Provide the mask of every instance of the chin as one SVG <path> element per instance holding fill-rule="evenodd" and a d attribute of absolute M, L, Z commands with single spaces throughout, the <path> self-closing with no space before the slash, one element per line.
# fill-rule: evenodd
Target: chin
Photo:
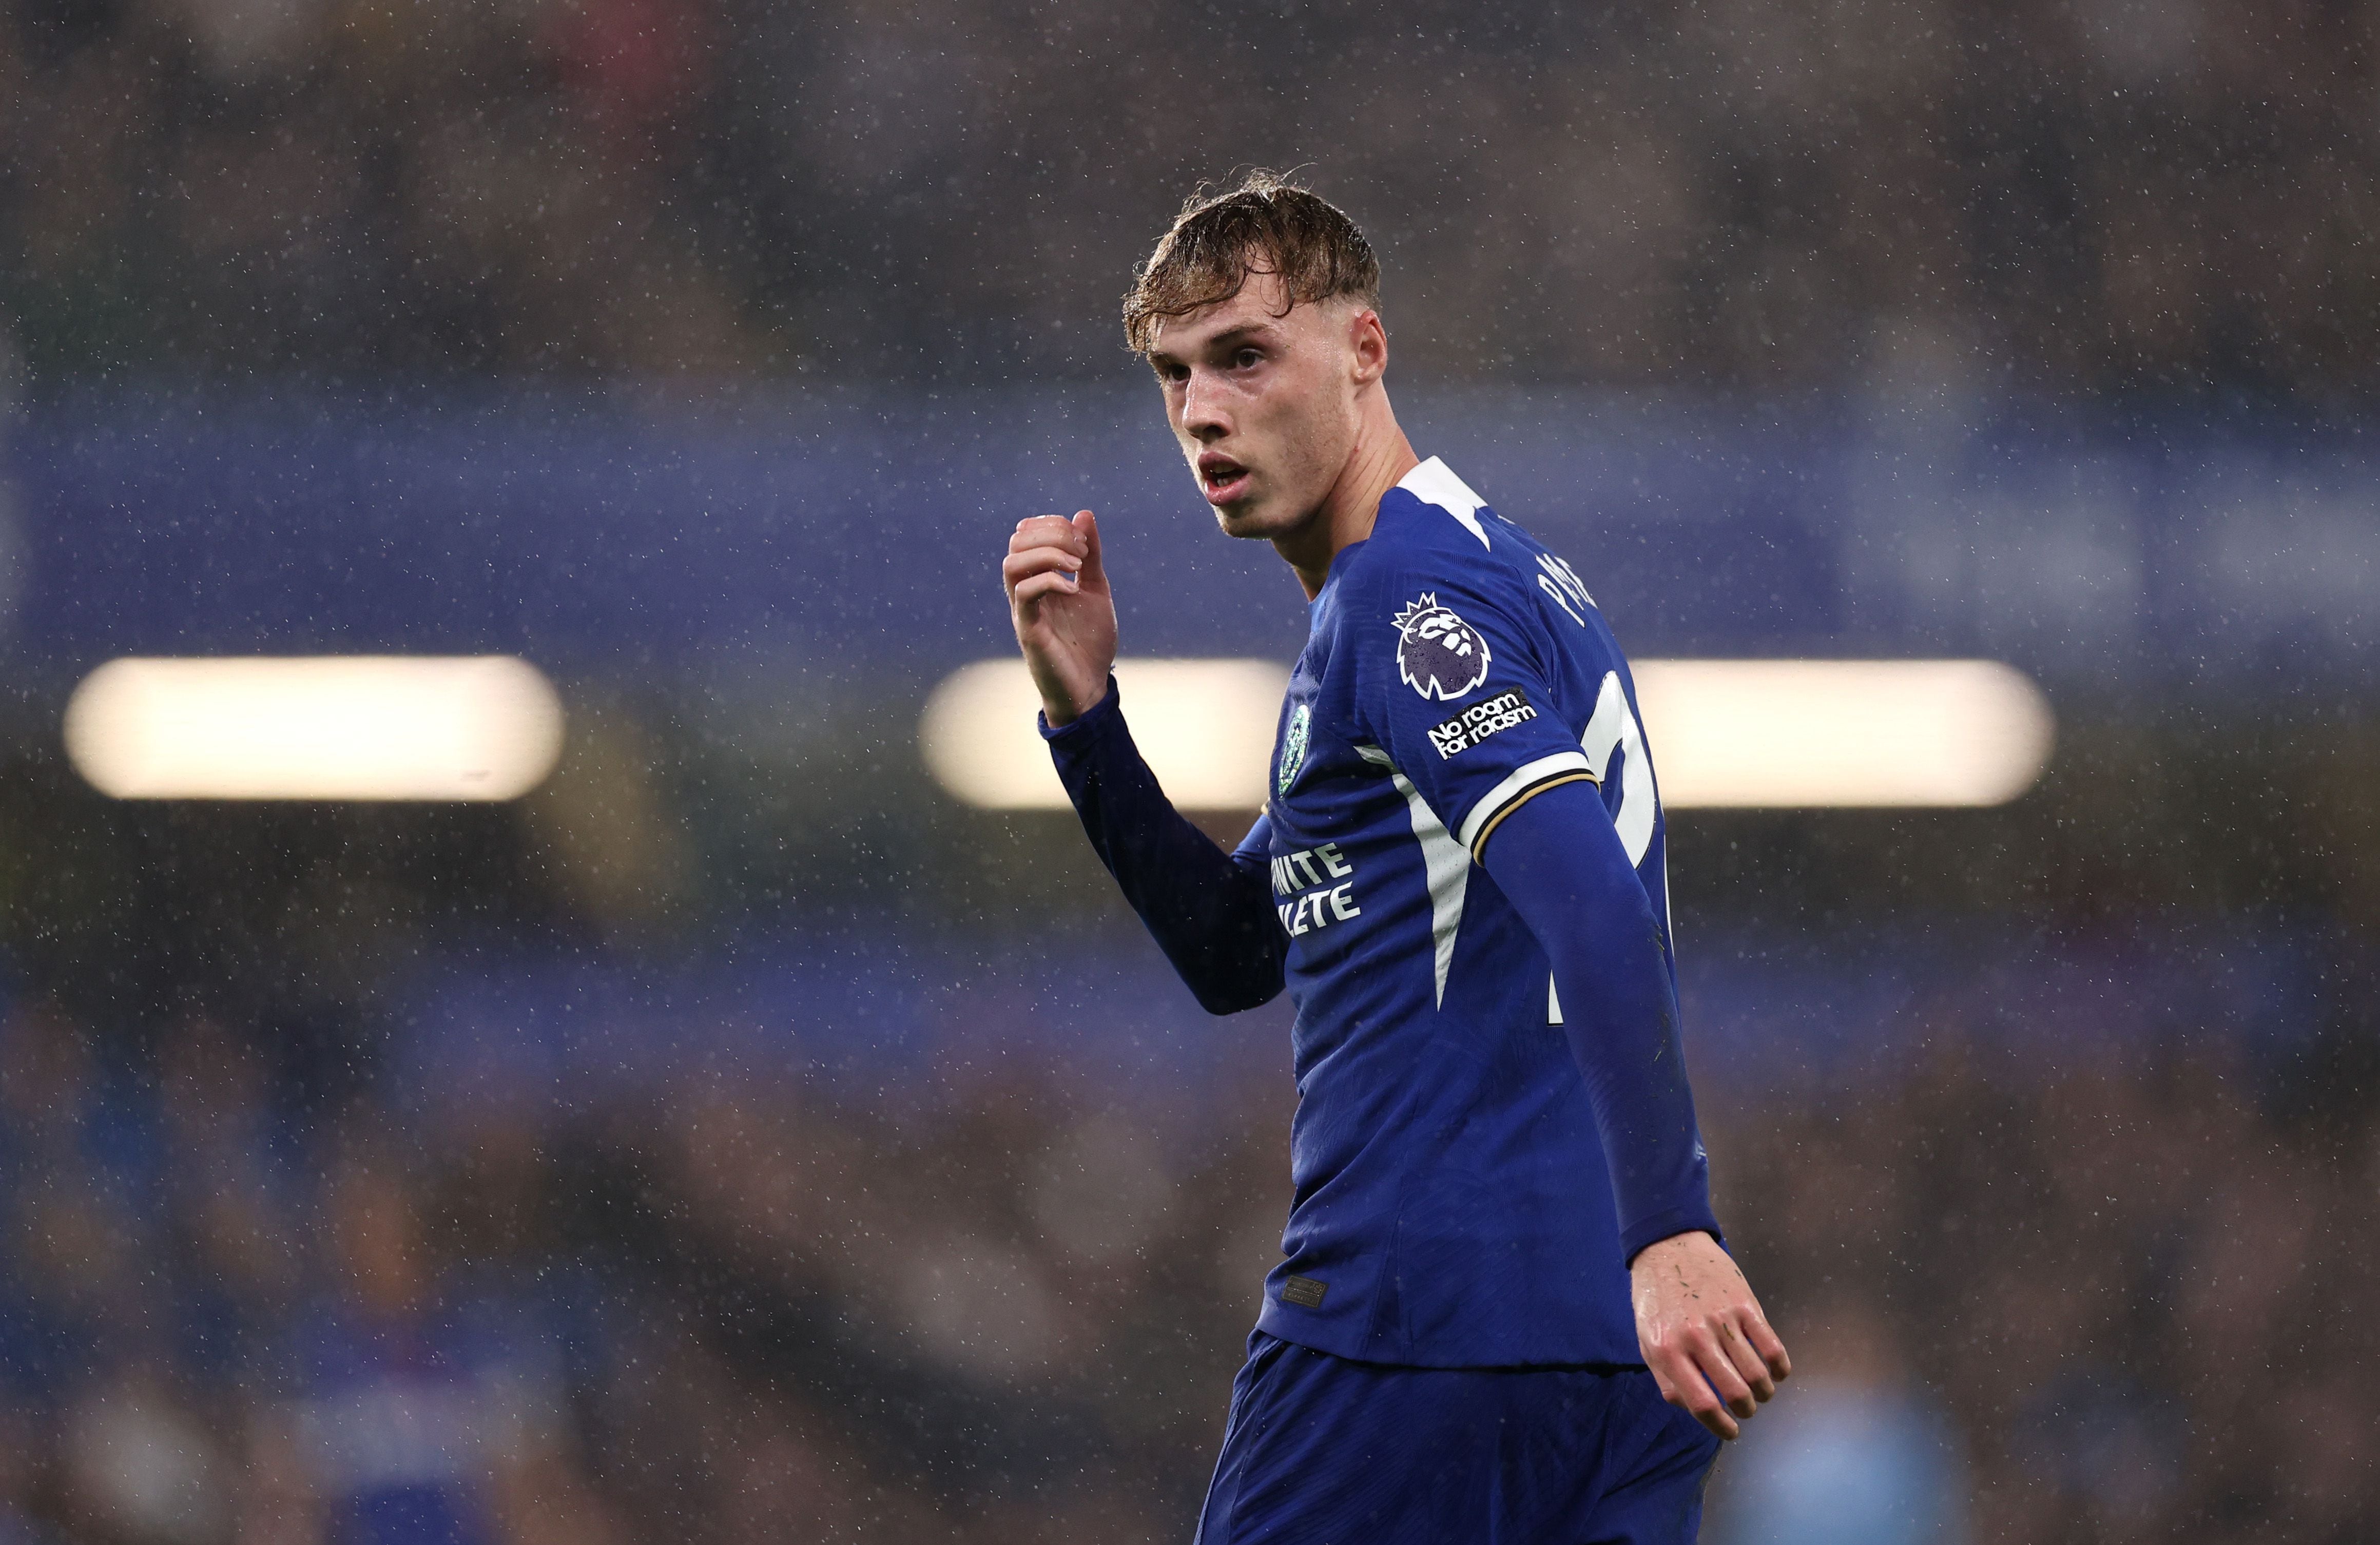
<path fill-rule="evenodd" d="M 1250 507 L 1244 505 L 1230 506 L 1219 505 L 1211 507 L 1219 526 L 1226 535 L 1236 538 L 1250 538 L 1264 535 L 1262 531 L 1256 529 Z"/>
<path fill-rule="evenodd" d="M 1215 511 L 1219 525 L 1227 536 L 1243 540 L 1271 540 L 1282 534 L 1282 522 L 1266 517 L 1266 512 L 1259 508 L 1243 505 L 1234 507 L 1217 507 Z"/>
<path fill-rule="evenodd" d="M 1257 496 L 1212 506 L 1220 527 L 1228 536 L 1246 540 L 1272 540 L 1294 529 L 1300 522 L 1294 516 L 1285 514 L 1281 499 Z"/>

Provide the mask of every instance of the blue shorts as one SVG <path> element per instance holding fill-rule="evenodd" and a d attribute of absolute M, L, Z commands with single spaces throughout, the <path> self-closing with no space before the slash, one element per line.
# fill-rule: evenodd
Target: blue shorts
<path fill-rule="evenodd" d="M 1651 1374 L 1640 1369 L 1450 1369 L 1384 1366 L 1344 1359 L 1257 1332 L 1234 1385 L 1226 1438 L 1196 1538 L 1199 1545 L 1692 1545 L 1699 1530 L 1703 1490 L 1720 1442 L 1688 1414 L 1663 1402 Z"/>

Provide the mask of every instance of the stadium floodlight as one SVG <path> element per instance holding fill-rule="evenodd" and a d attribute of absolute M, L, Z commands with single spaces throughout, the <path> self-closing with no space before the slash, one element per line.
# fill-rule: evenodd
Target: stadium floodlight
<path fill-rule="evenodd" d="M 1633 667 L 1644 724 L 1651 744 L 1661 801 L 1670 808 L 1971 807 L 2004 804 L 2032 785 L 2046 763 L 2054 735 L 2054 718 L 2039 687 L 2013 667 L 1987 660 L 1645 660 Z"/>
<path fill-rule="evenodd" d="M 1992 806 L 2017 797 L 2041 775 L 2054 740 L 2054 717 L 2039 687 L 2020 671 L 1990 660 L 1646 660 L 1633 667 L 1663 804 L 1671 809 Z M 1287 670 L 1270 661 L 1208 659 L 1118 661 L 1116 672 L 1136 742 L 1174 803 L 1188 809 L 1255 809 L 1261 802 Z M 1038 698 L 1021 660 L 970 663 L 942 682 L 929 700 L 920 732 L 927 765 L 949 792 L 984 808 L 1063 809 L 1068 803 L 1032 723 Z"/>
<path fill-rule="evenodd" d="M 516 657 L 122 658 L 103 665 L 77 687 L 63 724 L 68 756 L 84 777 L 103 792 L 119 798 L 495 801 L 513 798 L 534 787 L 551 772 L 562 750 L 563 712 L 554 688 L 534 666 Z"/>
<path fill-rule="evenodd" d="M 1254 659 L 1118 659 L 1113 669 L 1135 743 L 1174 804 L 1191 809 L 1254 809 L 1262 803 L 1278 715 L 1290 672 L 1281 663 Z M 969 663 L 941 682 L 928 700 L 920 727 L 921 750 L 930 771 L 948 791 L 973 806 L 1009 809 L 1065 809 L 1070 804 L 1034 724 L 1039 697 L 1021 659 Z"/>

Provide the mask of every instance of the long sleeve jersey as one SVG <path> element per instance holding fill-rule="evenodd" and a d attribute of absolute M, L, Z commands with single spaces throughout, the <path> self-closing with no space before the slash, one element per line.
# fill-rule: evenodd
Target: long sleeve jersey
<path fill-rule="evenodd" d="M 1585 582 L 1433 457 L 1383 497 L 1371 536 L 1339 554 L 1311 607 L 1311 630 L 1281 711 L 1267 809 L 1234 853 L 1225 854 L 1173 809 L 1133 746 L 1117 690 L 1073 723 L 1044 734 L 1092 843 L 1179 973 L 1210 1012 L 1245 1010 L 1287 989 L 1295 1000 L 1292 1210 L 1258 1325 L 1278 1337 L 1344 1356 L 1415 1367 L 1639 1364 L 1626 1264 L 1647 1243 L 1695 1228 L 1718 1234 L 1680 1041 L 1664 861 L 1664 819 L 1628 667 Z"/>

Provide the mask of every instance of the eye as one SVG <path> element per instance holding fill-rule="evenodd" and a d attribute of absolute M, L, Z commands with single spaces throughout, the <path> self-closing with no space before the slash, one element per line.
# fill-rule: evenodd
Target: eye
<path fill-rule="evenodd" d="M 1249 369 L 1261 362 L 1263 356 L 1260 350 L 1253 347 L 1244 347 L 1232 354 L 1232 365 L 1237 369 Z"/>

